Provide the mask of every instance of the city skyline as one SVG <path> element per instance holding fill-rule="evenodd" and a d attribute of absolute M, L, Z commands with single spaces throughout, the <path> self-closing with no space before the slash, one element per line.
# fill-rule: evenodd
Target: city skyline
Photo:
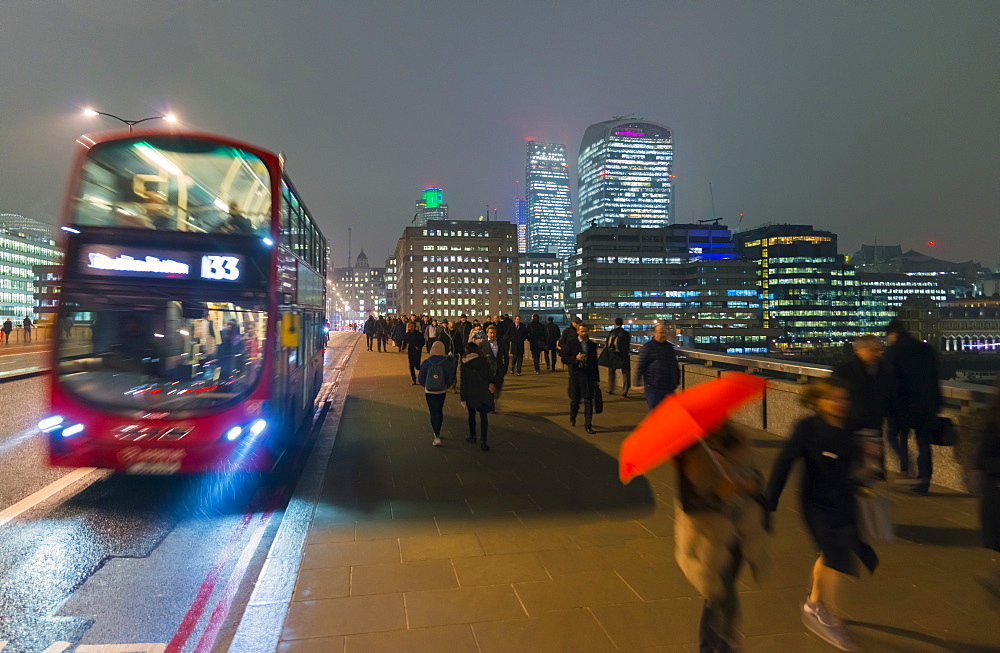
<path fill-rule="evenodd" d="M 978 2 L 914 3 L 887 1 L 841 5 L 769 1 L 718 6 L 665 2 L 631 2 L 626 11 L 585 1 L 574 11 L 519 2 L 489 8 L 444 1 L 386 12 L 376 6 L 329 7 L 318 4 L 283 7 L 247 0 L 237 20 L 220 5 L 108 0 L 61 5 L 13 0 L 0 9 L 6 36 L 0 46 L 0 80 L 10 92 L 5 96 L 0 210 L 53 222 L 58 219 L 72 144 L 81 133 L 122 127 L 103 117 L 85 118 L 79 111 L 86 106 L 136 119 L 174 110 L 186 128 L 230 135 L 284 153 L 305 199 L 330 239 L 336 260 L 344 261 L 347 228 L 374 259 L 384 258 L 412 213 L 407 213 L 419 188 L 445 188 L 452 218 L 476 218 L 488 204 L 510 221 L 512 184 L 521 176 L 525 139 L 565 143 L 571 167 L 587 125 L 629 113 L 677 131 L 673 221 L 684 223 L 721 216 L 731 227 L 745 229 L 772 222 L 807 223 L 839 233 L 845 253 L 875 242 L 929 250 L 941 258 L 997 264 L 1000 154 L 982 144 L 996 141 L 1000 63 L 992 51 L 1000 4 Z M 627 48 L 598 37 L 611 25 L 627 25 Z M 280 59 L 262 52 L 251 34 L 282 44 Z M 107 48 L 108 34 L 129 33 L 128 41 Z"/>

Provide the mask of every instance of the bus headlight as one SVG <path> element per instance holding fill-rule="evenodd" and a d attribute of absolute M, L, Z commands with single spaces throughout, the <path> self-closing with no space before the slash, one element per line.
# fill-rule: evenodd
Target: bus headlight
<path fill-rule="evenodd" d="M 64 422 L 64 418 L 58 414 L 42 419 L 38 424 L 38 428 L 42 431 L 47 433 L 52 431 L 59 427 Z"/>

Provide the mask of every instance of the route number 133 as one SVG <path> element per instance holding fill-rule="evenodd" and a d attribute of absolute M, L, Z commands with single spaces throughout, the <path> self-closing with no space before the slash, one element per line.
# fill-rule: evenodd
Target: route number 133
<path fill-rule="evenodd" d="M 240 277 L 239 262 L 239 258 L 231 256 L 211 255 L 202 256 L 201 277 L 210 280 L 236 280 Z"/>

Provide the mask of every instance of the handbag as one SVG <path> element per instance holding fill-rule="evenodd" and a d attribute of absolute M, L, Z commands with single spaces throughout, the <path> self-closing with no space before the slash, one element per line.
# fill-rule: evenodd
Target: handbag
<path fill-rule="evenodd" d="M 593 404 L 593 414 L 601 414 L 603 411 L 603 395 L 600 387 L 595 385 L 594 389 Z"/>
<path fill-rule="evenodd" d="M 955 446 L 957 443 L 957 431 L 951 419 L 943 416 L 936 416 L 931 428 L 931 444 L 939 446 Z"/>
<path fill-rule="evenodd" d="M 605 347 L 601 354 L 599 355 L 598 360 L 598 365 L 606 367 L 611 367 L 613 360 L 613 352 L 609 348 Z"/>
<path fill-rule="evenodd" d="M 855 494 L 856 498 L 858 535 L 861 540 L 871 546 L 890 544 L 894 541 L 894 528 L 888 502 L 884 495 L 869 487 L 862 486 L 857 489 Z"/>

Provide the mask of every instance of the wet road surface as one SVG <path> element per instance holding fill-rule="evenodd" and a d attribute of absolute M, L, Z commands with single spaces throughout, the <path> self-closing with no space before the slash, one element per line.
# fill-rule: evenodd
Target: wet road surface
<path fill-rule="evenodd" d="M 224 651 L 294 486 L 294 474 L 274 475 L 248 473 L 183 477 L 133 477 L 96 471 L 0 527 L 0 649 L 5 653 L 88 650 L 86 645 L 151 644 L 135 651 Z M 45 378 L 0 383 L 0 512 L 73 470 L 48 468 L 44 461 L 45 449 L 33 426 L 45 413 Z M 326 369 L 334 369 L 356 341 L 352 334 L 332 334 Z"/>

